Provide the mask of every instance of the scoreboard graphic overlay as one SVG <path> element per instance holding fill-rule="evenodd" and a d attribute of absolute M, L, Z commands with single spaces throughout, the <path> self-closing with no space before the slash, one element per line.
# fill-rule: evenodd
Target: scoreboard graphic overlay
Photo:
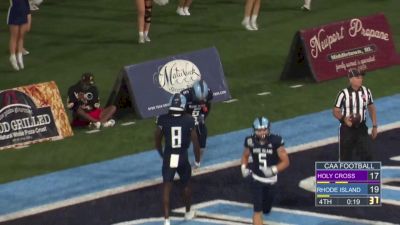
<path fill-rule="evenodd" d="M 371 207 L 381 206 L 381 162 L 315 162 L 315 176 L 316 180 L 315 201 L 315 206 L 320 207 L 342 206 L 345 207 L 355 207 L 362 206 Z"/>

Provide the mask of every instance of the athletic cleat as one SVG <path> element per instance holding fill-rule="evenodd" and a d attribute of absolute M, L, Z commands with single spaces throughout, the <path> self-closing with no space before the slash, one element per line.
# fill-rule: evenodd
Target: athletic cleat
<path fill-rule="evenodd" d="M 151 42 L 151 38 L 150 40 L 149 36 L 145 36 L 144 40 L 145 38 L 145 42 Z"/>
<path fill-rule="evenodd" d="M 257 31 L 258 29 L 258 25 L 255 21 L 253 24 L 252 22 L 250 26 L 252 27 L 254 31 Z"/>
<path fill-rule="evenodd" d="M 253 28 L 250 24 L 250 23 L 243 21 L 242 22 L 243 27 L 244 26 L 246 30 L 253 31 L 255 30 Z"/>
<path fill-rule="evenodd" d="M 20 69 L 18 65 L 18 64 L 17 60 L 15 56 L 14 57 L 12 56 L 11 55 L 9 59 L 12 66 L 16 71 L 19 71 Z"/>
<path fill-rule="evenodd" d="M 170 225 L 170 220 L 169 219 L 165 219 L 164 221 L 164 225 Z"/>
<path fill-rule="evenodd" d="M 139 36 L 139 38 L 138 43 L 141 44 L 145 43 L 145 37 L 143 36 Z"/>
<path fill-rule="evenodd" d="M 28 4 L 30 5 L 30 9 L 31 11 L 35 11 L 39 10 L 39 7 L 36 5 L 32 3 Z"/>
<path fill-rule="evenodd" d="M 301 8 L 301 10 L 306 11 L 311 11 L 310 7 L 306 6 L 307 5 L 303 5 Z"/>
<path fill-rule="evenodd" d="M 24 69 L 24 65 L 23 58 L 22 54 L 19 54 L 17 58 L 19 59 L 17 59 L 19 66 L 20 69 Z"/>
<path fill-rule="evenodd" d="M 115 120 L 113 119 L 111 119 L 106 122 L 101 125 L 106 128 L 109 127 L 113 127 L 115 124 Z"/>
<path fill-rule="evenodd" d="M 190 210 L 190 211 L 185 213 L 185 220 L 189 220 L 193 219 L 196 215 L 196 212 L 194 210 Z"/>
<path fill-rule="evenodd" d="M 23 49 L 22 54 L 25 56 L 30 54 L 30 52 L 25 49 Z"/>
<path fill-rule="evenodd" d="M 177 14 L 181 16 L 186 16 L 186 15 L 182 7 L 178 7 L 176 11 Z"/>
<path fill-rule="evenodd" d="M 98 122 L 90 122 L 89 127 L 91 129 L 96 129 L 96 130 L 100 129 L 101 125 L 101 122 L 97 121 Z"/>
<path fill-rule="evenodd" d="M 189 11 L 189 8 L 188 7 L 184 7 L 183 10 L 183 11 L 186 16 L 190 16 L 191 15 Z"/>

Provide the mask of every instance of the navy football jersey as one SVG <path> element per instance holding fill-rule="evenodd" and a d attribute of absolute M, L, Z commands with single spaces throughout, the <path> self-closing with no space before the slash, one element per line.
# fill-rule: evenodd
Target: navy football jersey
<path fill-rule="evenodd" d="M 74 111 L 75 111 L 80 107 L 81 107 L 87 112 L 91 111 L 96 108 L 100 108 L 100 103 L 99 98 L 98 91 L 96 86 L 90 86 L 89 90 L 85 90 L 81 87 L 80 82 L 79 82 L 69 88 L 68 91 L 68 97 L 67 102 L 68 108 Z"/>
<path fill-rule="evenodd" d="M 279 135 L 271 134 L 266 137 L 265 143 L 261 144 L 255 134 L 252 135 L 245 138 L 244 147 L 249 148 L 253 161 L 252 167 L 250 169 L 252 170 L 253 174 L 259 177 L 265 178 L 264 173 L 260 170 L 263 168 L 270 167 L 278 164 L 279 160 L 277 149 L 285 144 L 283 140 Z M 276 176 L 271 178 L 276 180 Z"/>
<path fill-rule="evenodd" d="M 157 124 L 161 130 L 164 136 L 165 141 L 164 152 L 164 160 L 169 160 L 171 154 L 180 154 L 180 159 L 184 159 L 188 160 L 188 149 L 190 145 L 191 141 L 191 132 L 194 127 L 194 119 L 189 115 L 185 114 L 178 116 L 171 114 L 165 114 L 157 117 Z"/>
<path fill-rule="evenodd" d="M 208 90 L 208 94 L 205 102 L 203 103 L 200 102 L 195 99 L 195 95 L 192 88 L 188 88 L 180 92 L 186 97 L 187 102 L 185 110 L 185 112 L 191 115 L 192 115 L 195 120 L 195 124 L 197 125 L 200 123 L 204 124 L 206 118 L 209 112 L 211 105 L 210 101 L 211 101 L 213 97 L 213 93 L 209 88 Z"/>

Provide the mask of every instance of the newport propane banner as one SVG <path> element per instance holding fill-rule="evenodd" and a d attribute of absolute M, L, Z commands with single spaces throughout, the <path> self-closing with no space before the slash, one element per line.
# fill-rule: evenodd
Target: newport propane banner
<path fill-rule="evenodd" d="M 332 23 L 309 29 L 300 30 L 294 37 L 289 56 L 282 74 L 281 78 L 300 77 L 312 74 L 315 80 L 318 82 L 342 77 L 347 75 L 348 71 L 352 69 L 358 69 L 364 71 L 370 71 L 400 64 L 400 56 L 397 54 L 394 43 L 394 39 L 390 29 L 390 26 L 384 14 L 381 13 L 365 17 L 355 18 Z"/>
<path fill-rule="evenodd" d="M 47 140 L 56 140 L 73 135 L 68 118 L 63 105 L 57 85 L 53 81 L 44 83 L 36 84 L 0 91 L 0 150 L 8 148 L 23 146 Z"/>

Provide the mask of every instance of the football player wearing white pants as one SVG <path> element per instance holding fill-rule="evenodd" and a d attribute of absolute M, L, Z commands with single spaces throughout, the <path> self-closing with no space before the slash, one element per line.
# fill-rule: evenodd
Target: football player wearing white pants
<path fill-rule="evenodd" d="M 276 183 L 278 178 L 277 174 L 285 170 L 289 165 L 289 158 L 284 146 L 284 142 L 281 136 L 270 133 L 270 123 L 266 117 L 259 117 L 254 120 L 253 125 L 254 132 L 252 135 L 245 138 L 244 146 L 244 150 L 241 161 L 241 171 L 244 178 L 251 175 L 251 187 L 253 207 L 253 225 L 263 225 L 263 220 L 262 215 L 270 212 L 276 191 Z M 251 166 L 249 164 L 249 158 L 251 154 L 253 162 Z"/>

